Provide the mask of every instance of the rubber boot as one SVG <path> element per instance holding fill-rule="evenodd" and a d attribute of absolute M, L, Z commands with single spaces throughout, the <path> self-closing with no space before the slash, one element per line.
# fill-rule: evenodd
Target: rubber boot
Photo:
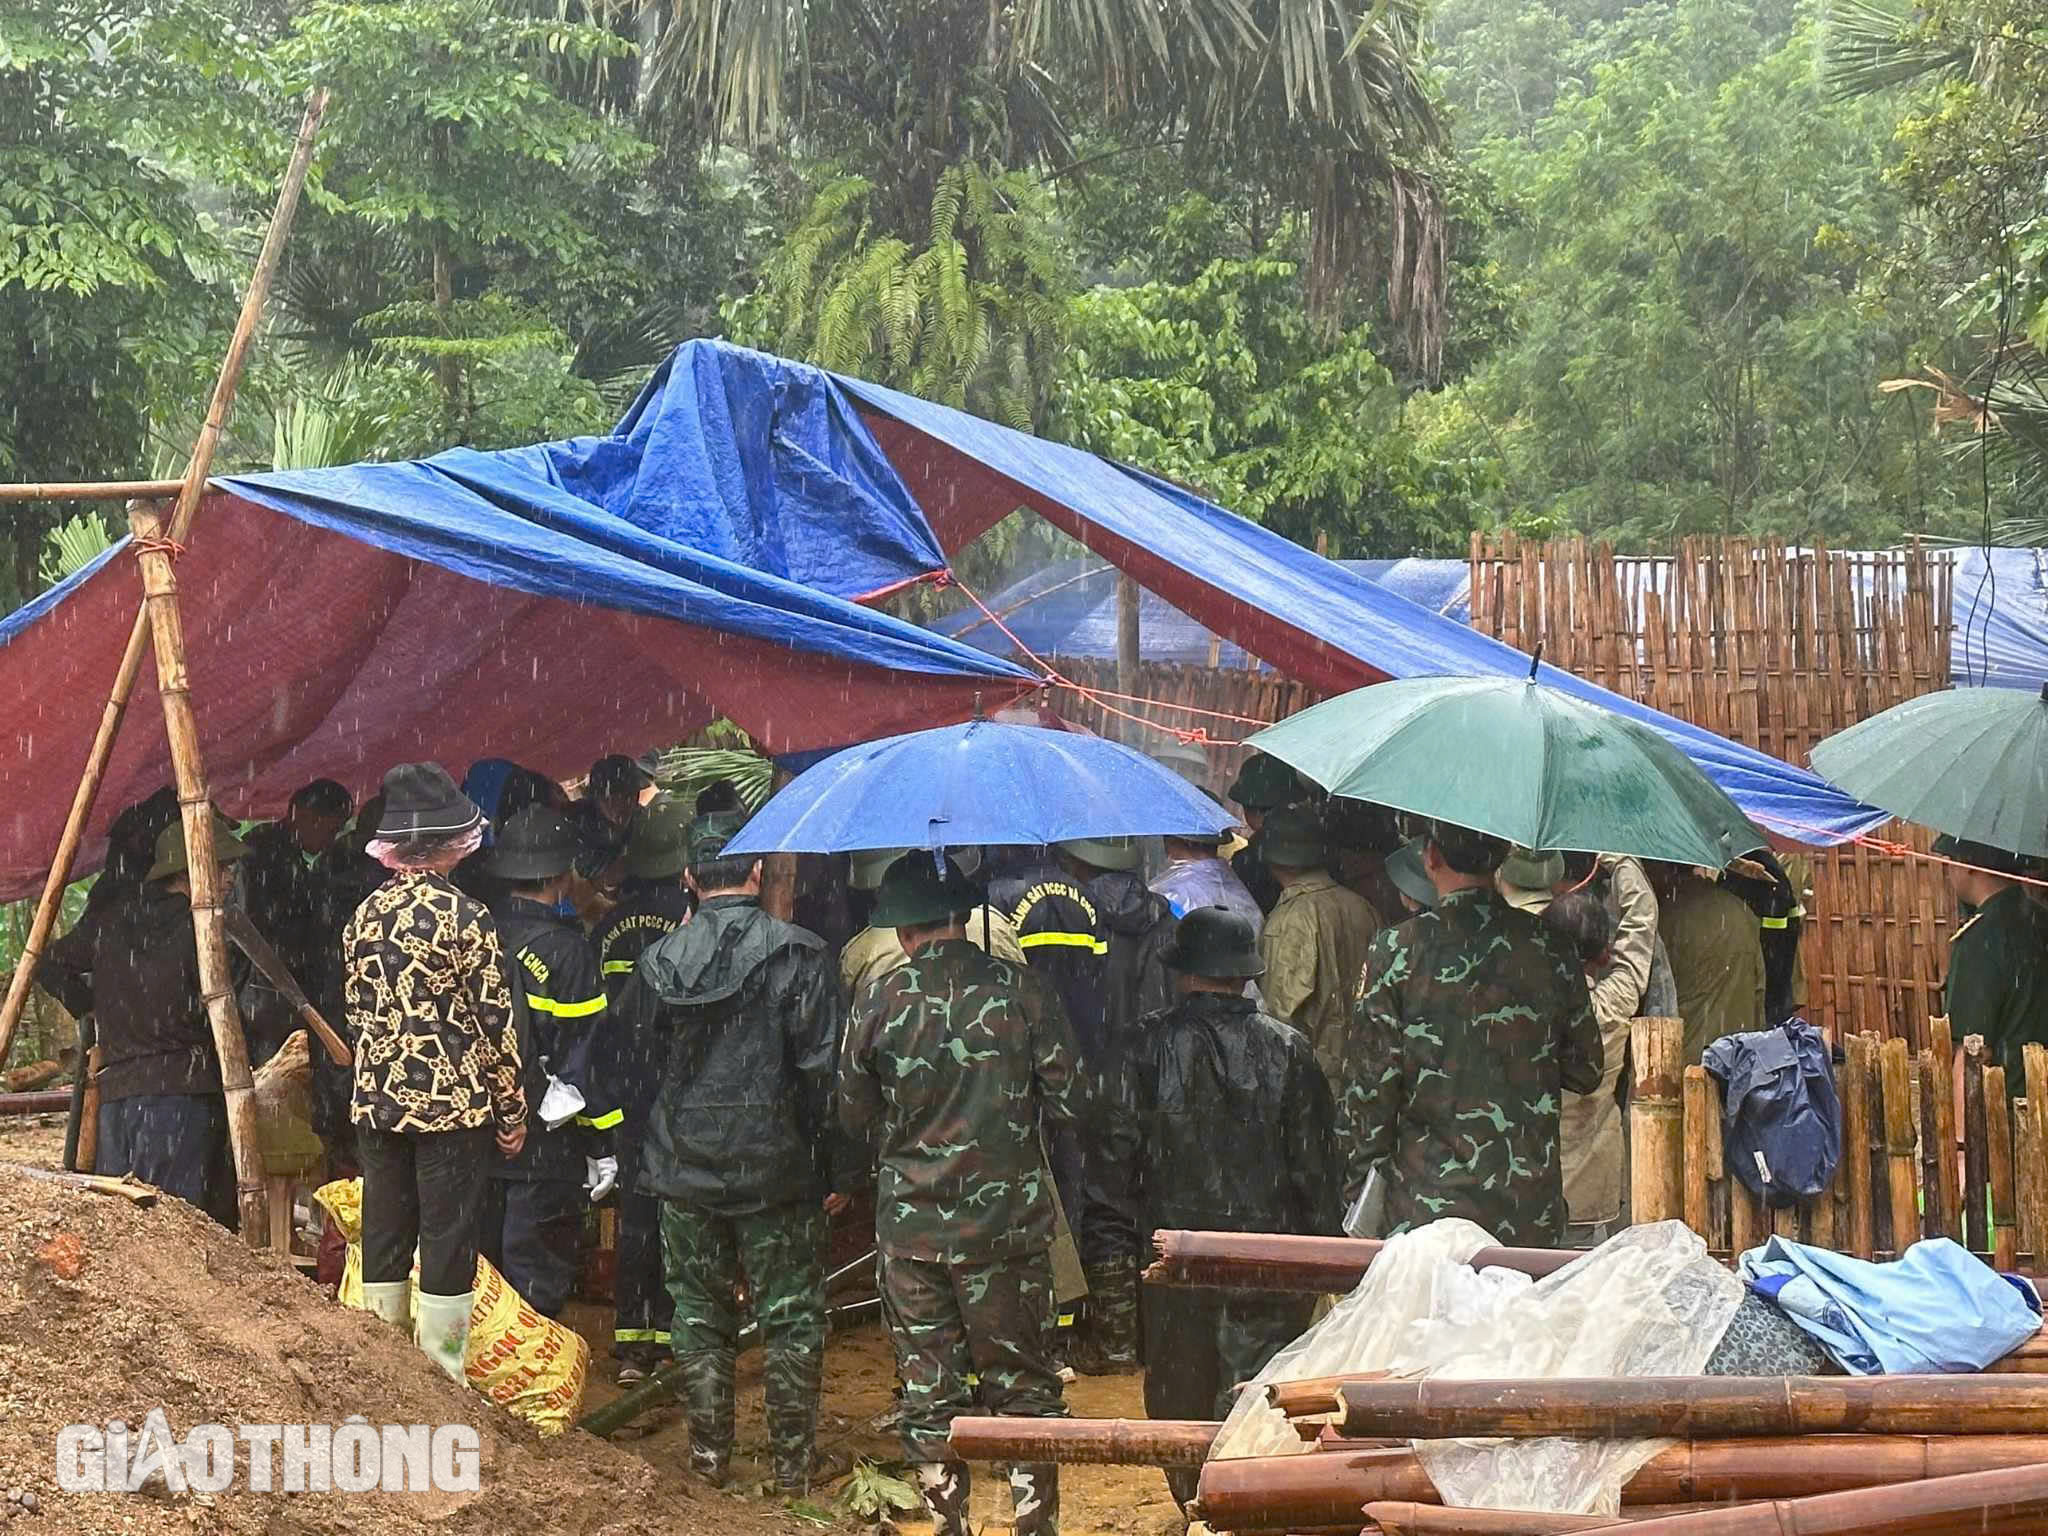
<path fill-rule="evenodd" d="M 680 1392 L 691 1431 L 690 1469 L 714 1487 L 724 1487 L 729 1478 L 729 1462 L 734 1439 L 735 1416 L 734 1387 L 735 1353 L 715 1350 L 678 1355 L 683 1368 Z"/>
<path fill-rule="evenodd" d="M 473 1292 L 449 1296 L 437 1296 L 422 1292 L 418 1298 L 418 1344 L 457 1383 L 465 1381 L 465 1358 L 473 1305 Z"/>
<path fill-rule="evenodd" d="M 773 1491 L 784 1496 L 803 1496 L 813 1481 L 829 1481 L 829 1477 L 818 1475 L 813 1464 L 817 1415 L 822 1389 L 822 1355 L 806 1350 L 775 1347 L 766 1350 L 763 1365 L 765 1412 L 773 1470 Z"/>
<path fill-rule="evenodd" d="M 1057 1536 L 1060 1498 L 1057 1463 L 1013 1465 L 1008 1473 L 1013 1509 L 1013 1536 Z"/>
<path fill-rule="evenodd" d="M 918 1486 L 934 1523 L 933 1536 L 972 1536 L 969 1520 L 970 1470 L 965 1462 L 931 1462 L 920 1464 L 916 1469 Z"/>
<path fill-rule="evenodd" d="M 396 1282 L 363 1283 L 362 1290 L 364 1307 L 382 1320 L 410 1333 L 412 1329 L 410 1281 L 401 1280 Z"/>
<path fill-rule="evenodd" d="M 1072 1353 L 1072 1363 L 1085 1375 L 1106 1375 L 1127 1372 L 1138 1366 L 1137 1334 L 1138 1288 L 1135 1261 L 1124 1261 L 1087 1270 L 1089 1293 L 1085 1325 Z"/>

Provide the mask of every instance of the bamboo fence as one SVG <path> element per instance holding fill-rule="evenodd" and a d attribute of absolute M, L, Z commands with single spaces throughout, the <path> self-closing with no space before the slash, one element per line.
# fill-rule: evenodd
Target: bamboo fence
<path fill-rule="evenodd" d="M 1475 536 L 1470 556 L 1473 625 L 1595 683 L 1799 766 L 1817 741 L 1895 704 L 1948 685 L 1951 563 L 1922 549 L 1852 554 L 1741 540 L 1684 540 L 1676 556 L 1617 558 L 1608 546 L 1576 540 L 1544 544 Z M 1859 845 L 1809 854 L 1812 883 L 1803 948 L 1807 1014 L 1845 1036 L 1872 1031 L 1923 1045 L 1922 1022 L 1940 1013 L 1939 983 L 1953 910 L 1939 866 Z M 1925 831 L 1894 824 L 1883 836 L 1924 850 Z"/>
<path fill-rule="evenodd" d="M 1725 1168 L 1720 1084 L 1700 1066 L 1685 1069 L 1682 1096 L 1684 1158 L 1677 1164 L 1676 1209 L 1716 1254 L 1730 1258 L 1776 1234 L 1865 1258 L 1890 1259 L 1922 1237 L 1949 1236 L 2002 1269 L 2048 1274 L 2048 1046 L 2024 1047 L 2025 1083 L 2012 1085 L 1973 1035 L 1955 1053 L 1946 1018 L 1929 1020 L 1927 1045 L 1914 1054 L 1904 1039 L 1865 1034 L 1847 1037 L 1835 1076 L 1843 1121 L 1842 1156 L 1827 1191 L 1794 1206 L 1769 1209 Z M 1635 1157 L 1636 1186 L 1670 1179 L 1665 1162 Z M 2014 1369 L 2048 1371 L 2048 1342 L 2022 1350 Z M 1959 1123 L 1955 1110 L 1958 1072 L 1965 1108 Z"/>

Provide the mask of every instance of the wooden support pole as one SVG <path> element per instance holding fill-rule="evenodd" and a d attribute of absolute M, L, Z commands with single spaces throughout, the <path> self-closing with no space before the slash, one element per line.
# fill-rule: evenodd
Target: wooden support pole
<path fill-rule="evenodd" d="M 1639 1225 L 1680 1218 L 1684 1215 L 1683 1170 L 1685 1147 L 1682 1104 L 1683 1026 L 1678 1019 L 1637 1018 L 1631 1026 L 1631 1053 L 1634 1071 L 1630 1108 L 1631 1130 L 1631 1219 Z"/>
<path fill-rule="evenodd" d="M 1141 590 L 1135 579 L 1126 573 L 1118 576 L 1115 596 L 1117 635 L 1117 688 L 1120 693 L 1134 697 L 1139 691 L 1142 650 L 1140 622 Z M 1125 729 L 1123 733 L 1130 745 L 1142 747 L 1144 733 L 1131 722 L 1124 722 Z"/>
<path fill-rule="evenodd" d="M 183 489 L 183 480 L 15 483 L 0 484 L 0 504 L 44 501 L 162 499 L 175 496 Z"/>
<path fill-rule="evenodd" d="M 2018 1228 L 2017 1241 L 2019 1249 L 2038 1270 L 2041 1263 L 2044 1230 L 2048 1230 L 2048 1194 L 2043 1185 L 2043 1151 L 2039 1135 L 2039 1123 L 2029 1099 L 2023 1097 L 2012 1100 L 2014 1136 L 2013 1159 Z"/>
<path fill-rule="evenodd" d="M 1888 1178 L 1888 1208 L 1893 1256 L 1903 1253 L 1920 1235 L 1916 1174 L 1914 1164 L 1916 1136 L 1912 1103 L 1913 1075 L 1907 1042 L 1897 1037 L 1883 1041 L 1879 1054 L 1884 1116 L 1884 1140 Z"/>
<path fill-rule="evenodd" d="M 1630 1524 L 1631 1536 L 1851 1536 L 2016 1536 L 2048 1529 L 2048 1466 L 2031 1466 L 1934 1478 L 1904 1486 L 1830 1493 L 1763 1504 L 1671 1516 Z"/>
<path fill-rule="evenodd" d="M 1955 1089 L 1956 1060 L 1949 1019 L 1939 1016 L 1929 1019 L 1927 1050 L 1924 1054 L 1923 1138 L 1932 1144 L 1935 1153 L 1925 1203 L 1929 1215 L 1939 1210 L 1939 1226 L 1928 1229 L 1931 1235 L 1946 1235 L 1961 1243 L 1965 1236 L 1962 1218 L 1962 1197 L 1957 1154 L 1958 1145 L 1957 1104 Z"/>
<path fill-rule="evenodd" d="M 1989 1226 L 1989 1132 L 1984 1075 L 1987 1056 L 1983 1036 L 1970 1034 L 1962 1043 L 1964 1116 L 1963 1125 L 1964 1159 L 1963 1229 L 1966 1234 L 1965 1246 L 1975 1253 L 1988 1254 L 1992 1250 Z"/>
<path fill-rule="evenodd" d="M 187 851 L 187 882 L 196 944 L 200 984 L 218 1060 L 236 1176 L 240 1229 L 245 1242 L 256 1249 L 268 1245 L 270 1230 L 252 1077 L 228 959 L 224 915 L 226 888 L 214 847 L 215 820 L 192 701 L 175 575 L 160 519 L 148 502 L 130 505 L 130 520 L 143 577 L 145 611 L 151 624 L 159 694 L 165 720 Z"/>
<path fill-rule="evenodd" d="M 1623 1506 L 1713 1500 L 1800 1498 L 1815 1494 L 1919 1482 L 1923 1479 L 2048 1463 L 2048 1435 L 1953 1436 L 1857 1435 L 1681 1441 L 1654 1455 L 1623 1488 Z M 1439 1504 L 1442 1500 L 1412 1450 L 1337 1450 L 1285 1456 L 1210 1460 L 1202 1468 L 1198 1497 L 1199 1516 L 1218 1531 L 1303 1531 L 1344 1528 L 1356 1531 L 1362 1505 L 1378 1500 Z"/>
<path fill-rule="evenodd" d="M 1860 1377 L 1646 1377 L 1514 1380 L 1431 1379 L 1344 1384 L 1337 1391 L 1343 1407 L 1336 1426 L 1341 1437 L 1405 1440 L 1468 1437 L 1627 1439 L 1667 1437 L 1701 1439 L 1859 1433 L 1908 1434 L 2039 1434 L 2048 1422 L 2048 1385 L 2023 1376 L 1903 1376 Z"/>
<path fill-rule="evenodd" d="M 2004 1272 L 2017 1267 L 2018 1251 L 2014 1167 L 2014 1147 L 2005 1068 L 1988 1066 L 1983 1075 L 1992 1235 L 1993 1266 Z"/>
<path fill-rule="evenodd" d="M 2027 1124 L 2023 1145 L 2031 1143 L 2032 1155 L 2020 1157 L 2016 1172 L 2023 1207 L 2032 1204 L 2034 1228 L 2030 1252 L 2037 1271 L 2048 1265 L 2048 1047 L 2029 1042 L 2021 1048 L 2027 1100 Z"/>
<path fill-rule="evenodd" d="M 1876 1230 L 1870 1148 L 1870 1089 L 1876 1070 L 1877 1042 L 1871 1035 L 1855 1034 L 1844 1039 L 1844 1055 L 1839 1096 L 1844 1110 L 1842 1169 L 1840 1176 L 1847 1193 L 1847 1219 L 1844 1233 L 1846 1251 L 1865 1259 L 1873 1259 L 1876 1251 Z"/>
<path fill-rule="evenodd" d="M 1685 1223 L 1704 1241 L 1712 1245 L 1708 1181 L 1720 1170 L 1709 1167 L 1713 1124 L 1718 1114 L 1708 1074 L 1702 1066 L 1689 1066 L 1684 1069 L 1683 1092 L 1683 1211 Z"/>
<path fill-rule="evenodd" d="M 50 937 L 137 677 L 152 628 L 146 605 L 138 611 L 77 788 L 4 1002 L 0 1004 L 0 1061 L 6 1057 L 24 1011 L 36 969 Z M 195 443 L 167 535 L 172 544 L 182 544 L 188 537 L 266 300 L 304 185 L 319 124 L 329 96 L 323 87 L 309 101 L 271 220 L 216 385 L 204 426 Z"/>
<path fill-rule="evenodd" d="M 1162 1229 L 1152 1234 L 1157 1259 L 1144 1273 L 1145 1282 L 1155 1285 L 1316 1293 L 1345 1292 L 1356 1285 L 1385 1244 L 1377 1240 L 1292 1235 Z M 1574 1250 L 1483 1248 L 1471 1258 L 1471 1267 L 1507 1267 L 1540 1279 L 1585 1256 Z"/>
<path fill-rule="evenodd" d="M 1181 1420 L 1042 1418 L 1007 1416 L 962 1416 L 951 1423 L 948 1447 L 955 1458 L 966 1461 L 1047 1462 L 1074 1465 L 1200 1466 L 1221 1424 L 1213 1421 Z"/>

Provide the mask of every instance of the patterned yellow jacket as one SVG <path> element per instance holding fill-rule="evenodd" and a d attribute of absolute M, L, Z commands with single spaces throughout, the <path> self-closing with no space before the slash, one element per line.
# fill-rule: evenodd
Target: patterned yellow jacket
<path fill-rule="evenodd" d="M 382 1131 L 441 1132 L 493 1125 L 505 1131 L 525 1123 L 527 1108 L 521 1081 L 521 1051 L 499 934 L 487 910 L 442 877 L 417 871 L 396 874 L 362 902 L 343 935 L 346 1018 L 354 1038 L 355 1070 L 352 1120 Z"/>

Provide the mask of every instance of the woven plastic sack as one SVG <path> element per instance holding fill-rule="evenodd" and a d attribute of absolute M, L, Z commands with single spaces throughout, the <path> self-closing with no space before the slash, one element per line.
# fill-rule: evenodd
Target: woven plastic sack
<path fill-rule="evenodd" d="M 1500 1269 L 1473 1271 L 1465 1261 L 1494 1239 L 1468 1220 L 1443 1220 L 1389 1240 L 1356 1289 L 1269 1364 L 1239 1398 L 1210 1452 L 1215 1458 L 1296 1454 L 1310 1449 L 1259 1388 L 1271 1382 L 1363 1371 L 1455 1379 L 1602 1377 L 1697 1374 L 1713 1351 L 1744 1298 L 1743 1284 L 1708 1255 L 1702 1241 L 1679 1221 L 1632 1227 L 1541 1281 Z M 1414 1450 L 1446 1505 L 1615 1515 L 1623 1484 L 1668 1440 L 1589 1441 L 1555 1438 L 1415 1441 Z"/>
<path fill-rule="evenodd" d="M 590 1347 L 580 1334 L 535 1312 L 486 1258 L 478 1256 L 469 1334 L 465 1352 L 465 1379 L 472 1388 L 548 1435 L 561 1433 L 576 1422 L 587 1380 Z M 361 1179 L 330 1182 L 314 1193 L 349 1243 L 337 1299 L 344 1305 L 363 1310 L 361 1271 Z M 416 1309 L 417 1267 L 409 1280 Z"/>

